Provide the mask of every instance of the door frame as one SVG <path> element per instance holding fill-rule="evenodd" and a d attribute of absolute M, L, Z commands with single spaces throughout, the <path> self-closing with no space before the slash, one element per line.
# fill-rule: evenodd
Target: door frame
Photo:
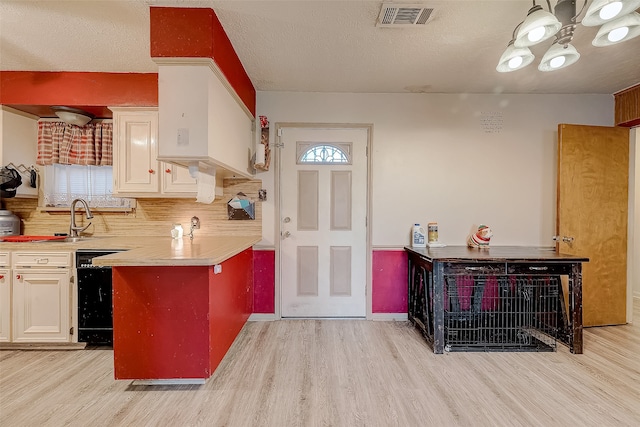
<path fill-rule="evenodd" d="M 630 155 L 629 160 L 630 164 L 629 177 L 629 200 L 628 237 L 628 255 L 627 260 L 628 270 L 627 275 L 628 279 L 627 284 L 627 323 L 633 323 L 633 309 L 634 299 L 640 299 L 640 267 L 633 262 L 640 257 L 640 126 L 630 128 Z"/>
<path fill-rule="evenodd" d="M 372 229 L 372 146 L 373 124 L 347 123 L 339 123 L 281 122 L 275 124 L 274 165 L 274 176 L 275 232 L 274 236 L 275 246 L 275 319 L 282 319 L 281 306 L 282 291 L 281 244 L 282 240 L 281 235 L 282 231 L 281 212 L 281 167 L 282 163 L 280 150 L 282 146 L 281 137 L 282 129 L 288 128 L 325 129 L 362 129 L 367 131 L 367 139 L 366 154 L 367 158 L 366 171 L 367 175 L 366 184 L 366 283 L 366 319 L 370 320 L 372 316 L 372 279 L 371 275 L 372 263 L 372 247 L 371 243 Z"/>

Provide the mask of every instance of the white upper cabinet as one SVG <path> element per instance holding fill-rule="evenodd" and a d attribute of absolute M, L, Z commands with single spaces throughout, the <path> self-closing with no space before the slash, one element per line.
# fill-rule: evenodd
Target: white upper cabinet
<path fill-rule="evenodd" d="M 37 151 L 38 117 L 4 106 L 0 106 L 0 167 L 12 163 L 16 166 L 22 165 L 28 168 L 33 165 L 36 166 Z M 16 197 L 37 198 L 38 190 L 30 186 L 28 173 L 21 173 L 22 183 L 16 190 Z"/>
<path fill-rule="evenodd" d="M 253 139 L 253 117 L 246 109 L 213 61 L 207 59 L 199 61 L 194 58 L 190 62 L 177 64 L 159 63 L 159 101 L 160 133 L 158 159 L 186 166 L 191 165 L 206 169 L 212 167 L 224 170 L 226 176 L 232 175 L 251 178 L 250 159 L 254 146 Z"/>
<path fill-rule="evenodd" d="M 196 182 L 189 174 L 186 168 L 157 161 L 158 141 L 158 112 L 156 108 L 110 108 L 113 112 L 114 128 L 114 162 L 113 166 L 114 194 L 131 197 L 195 197 L 197 189 Z"/>
<path fill-rule="evenodd" d="M 158 163 L 156 159 L 158 132 L 158 115 L 156 109 L 112 109 L 114 122 L 114 144 L 113 148 L 114 160 L 113 170 L 114 184 L 114 193 L 120 194 L 141 193 L 158 193 L 160 189 L 159 184 L 159 178 Z"/>

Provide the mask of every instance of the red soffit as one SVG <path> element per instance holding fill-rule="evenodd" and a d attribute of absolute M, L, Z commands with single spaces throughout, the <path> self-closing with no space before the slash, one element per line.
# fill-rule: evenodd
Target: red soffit
<path fill-rule="evenodd" d="M 255 116 L 256 91 L 214 11 L 209 8 L 190 8 L 150 7 L 150 53 L 152 58 L 165 57 L 188 58 L 212 58 L 251 113 Z"/>

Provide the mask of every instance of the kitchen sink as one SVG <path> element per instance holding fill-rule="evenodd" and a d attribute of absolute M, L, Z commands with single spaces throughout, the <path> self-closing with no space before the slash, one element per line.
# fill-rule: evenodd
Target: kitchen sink
<path fill-rule="evenodd" d="M 61 242 L 81 242 L 96 239 L 100 237 L 88 236 L 76 236 L 74 237 L 67 237 Z"/>
<path fill-rule="evenodd" d="M 56 236 L 24 235 L 20 235 L 16 236 L 8 236 L 0 239 L 0 241 L 7 242 L 19 242 L 23 243 L 28 242 L 42 243 L 47 242 L 54 242 L 61 243 L 68 242 L 73 243 L 89 241 L 102 238 L 107 236 L 72 236 Z"/>

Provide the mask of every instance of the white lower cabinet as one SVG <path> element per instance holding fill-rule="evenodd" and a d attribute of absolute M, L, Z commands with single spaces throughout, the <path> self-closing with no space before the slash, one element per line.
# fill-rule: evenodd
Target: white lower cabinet
<path fill-rule="evenodd" d="M 71 297 L 71 284 L 72 252 L 23 252 L 17 251 L 12 253 L 12 269 L 7 271 L 10 275 L 10 312 L 9 319 L 11 335 L 6 340 L 15 343 L 59 343 L 72 341 L 71 326 L 72 322 Z M 5 331 L 5 305 L 3 301 L 2 312 L 2 331 Z M 3 295 L 8 292 L 3 289 Z"/>
<path fill-rule="evenodd" d="M 7 268 L 0 268 L 0 342 L 11 342 L 11 315 L 12 311 L 11 294 L 11 270 Z"/>
<path fill-rule="evenodd" d="M 53 270 L 17 269 L 13 272 L 13 342 L 70 342 L 70 273 L 68 269 Z"/>

